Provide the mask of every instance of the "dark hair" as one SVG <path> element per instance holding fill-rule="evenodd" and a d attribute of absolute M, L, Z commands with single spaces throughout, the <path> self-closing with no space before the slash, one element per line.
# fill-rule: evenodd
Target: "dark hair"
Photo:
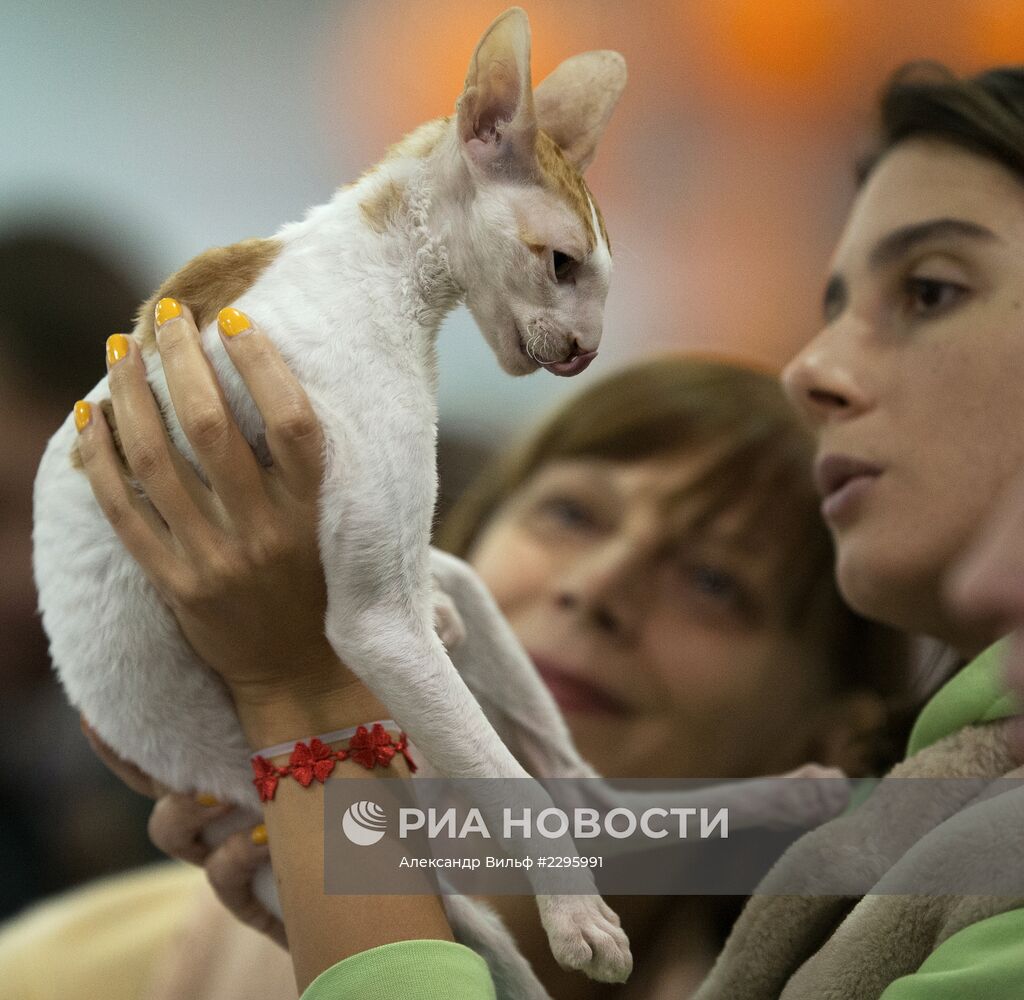
<path fill-rule="evenodd" d="M 133 328 L 133 314 L 143 296 L 144 287 L 126 266 L 92 240 L 86 241 L 71 233 L 35 225 L 0 235 L 0 363 L 4 380 L 17 380 L 35 397 L 68 408 L 103 375 L 103 344 L 108 335 Z"/>
<path fill-rule="evenodd" d="M 882 769 L 901 758 L 908 718 L 909 665 L 905 638 L 894 630 L 862 618 L 844 604 L 834 582 L 834 549 L 818 510 L 820 501 L 811 478 L 814 441 L 783 393 L 776 374 L 732 362 L 691 356 L 667 355 L 634 364 L 592 385 L 560 408 L 518 448 L 498 457 L 478 478 L 440 525 L 435 544 L 457 555 L 468 557 L 483 528 L 505 503 L 548 462 L 584 457 L 629 462 L 674 455 L 707 456 L 696 479 L 676 500 L 692 532 L 699 533 L 728 512 L 737 513 L 742 544 L 772 553 L 781 627 L 804 638 L 821 653 L 836 692 L 863 690 L 879 693 L 889 708 L 889 723 L 876 748 L 875 766 Z"/>
<path fill-rule="evenodd" d="M 971 77 L 961 78 L 945 66 L 934 62 L 914 62 L 897 69 L 883 89 L 878 104 L 878 132 L 874 149 L 856 165 L 858 182 L 863 183 L 886 154 L 905 140 L 916 137 L 937 138 L 999 162 L 1024 180 L 1024 66 L 1010 66 L 991 69 Z"/>

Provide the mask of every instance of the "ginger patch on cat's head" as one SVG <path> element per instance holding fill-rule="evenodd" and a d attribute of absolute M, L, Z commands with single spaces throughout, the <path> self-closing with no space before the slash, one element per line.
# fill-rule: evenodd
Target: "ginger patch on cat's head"
<path fill-rule="evenodd" d="M 601 212 L 590 192 L 582 175 L 569 160 L 552 138 L 542 129 L 538 129 L 535 146 L 537 161 L 545 186 L 556 193 L 572 210 L 580 222 L 587 239 L 587 252 L 592 252 L 596 245 L 598 233 L 594 230 L 594 215 L 596 217 L 600 238 L 604 241 L 610 252 L 610 244 Z"/>

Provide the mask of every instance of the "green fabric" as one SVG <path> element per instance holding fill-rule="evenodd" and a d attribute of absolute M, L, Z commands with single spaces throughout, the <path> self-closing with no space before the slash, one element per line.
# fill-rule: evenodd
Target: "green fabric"
<path fill-rule="evenodd" d="M 929 955 L 916 972 L 892 982 L 879 1000 L 1019 1000 L 1024 994 L 1024 909 L 1014 909 L 971 925 L 951 936 Z M 968 725 L 992 721 L 1019 713 L 1015 700 L 1002 690 L 1002 666 L 1005 649 L 1005 640 L 990 647 L 956 674 L 926 705 L 913 728 L 908 747 L 909 756 Z"/>
<path fill-rule="evenodd" d="M 1019 1000 L 1024 993 L 1024 910 L 1016 909 L 968 926 L 950 937 L 926 959 L 914 974 L 894 981 L 883 993 L 880 1000 Z"/>
<path fill-rule="evenodd" d="M 906 756 L 911 756 L 941 739 L 968 725 L 988 722 L 1018 714 L 1019 709 L 1012 697 L 1004 691 L 1002 681 L 1002 664 L 1008 639 L 991 646 L 963 668 L 932 697 L 918 717 L 911 733 Z"/>
<path fill-rule="evenodd" d="M 485 961 L 473 951 L 459 944 L 438 940 L 410 940 L 379 946 L 347 958 L 321 973 L 306 989 L 300 1000 L 359 1000 L 379 997 L 400 1000 L 495 1000 L 495 990 Z"/>

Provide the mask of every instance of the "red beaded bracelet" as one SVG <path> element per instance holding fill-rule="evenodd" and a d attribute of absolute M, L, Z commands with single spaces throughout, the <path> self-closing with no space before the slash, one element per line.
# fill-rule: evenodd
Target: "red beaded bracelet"
<path fill-rule="evenodd" d="M 378 721 L 369 731 L 364 725 L 357 726 L 346 749 L 333 750 L 319 737 L 312 738 L 309 743 L 299 741 L 295 743 L 286 766 L 276 766 L 267 758 L 287 751 L 288 744 L 269 749 L 253 756 L 251 760 L 254 776 L 253 783 L 257 789 L 261 803 L 273 800 L 279 779 L 291 775 L 303 787 L 308 787 L 314 780 L 323 783 L 332 772 L 337 762 L 352 759 L 369 770 L 379 765 L 387 768 L 396 754 L 401 753 L 413 773 L 418 769 L 409 752 L 406 734 L 401 732 L 396 741 Z M 343 738 L 341 733 L 325 734 L 329 742 Z"/>

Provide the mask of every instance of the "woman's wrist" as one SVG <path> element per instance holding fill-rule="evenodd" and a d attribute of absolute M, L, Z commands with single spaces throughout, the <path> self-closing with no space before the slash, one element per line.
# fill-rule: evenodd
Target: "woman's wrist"
<path fill-rule="evenodd" d="M 387 718 L 388 710 L 365 685 L 350 675 L 342 675 L 336 683 L 312 684 L 293 683 L 290 687 L 268 688 L 233 692 L 236 706 L 244 732 L 254 752 L 266 747 Z"/>
<path fill-rule="evenodd" d="M 263 802 L 263 814 L 297 983 L 301 991 L 327 968 L 348 957 L 380 945 L 408 939 L 454 940 L 442 903 L 436 895 L 388 896 L 385 906 L 379 896 L 332 895 L 325 891 L 325 796 L 329 782 L 352 780 L 402 780 L 410 777 L 406 760 L 397 753 L 388 766 L 367 769 L 351 759 L 339 763 L 322 782 L 314 779 L 305 787 L 298 781 L 282 781 L 273 800 Z M 384 857 L 390 857 L 396 870 L 405 852 L 401 842 L 389 837 L 374 849 L 378 864 L 388 867 Z"/>

